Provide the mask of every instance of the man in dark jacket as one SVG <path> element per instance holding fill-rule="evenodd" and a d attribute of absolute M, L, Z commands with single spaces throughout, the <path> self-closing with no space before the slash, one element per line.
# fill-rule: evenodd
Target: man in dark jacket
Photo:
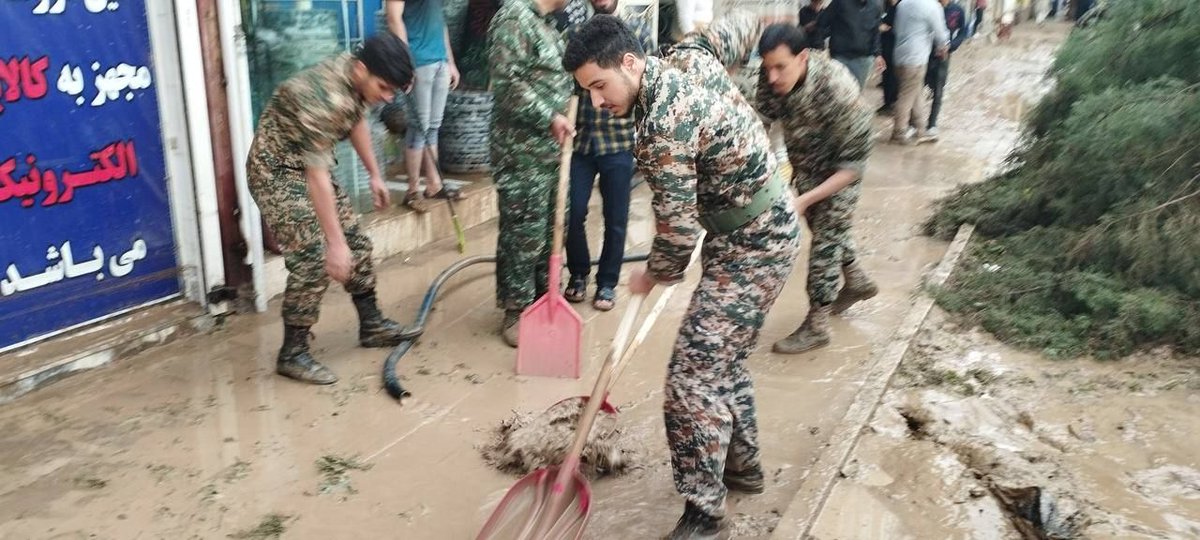
<path fill-rule="evenodd" d="M 887 4 L 883 22 L 881 26 L 881 49 L 885 67 L 882 74 L 883 104 L 877 112 L 889 116 L 892 112 L 892 108 L 898 97 L 899 91 L 899 83 L 894 66 L 894 56 L 896 41 L 895 31 L 894 27 L 896 7 L 900 0 L 886 0 Z"/>
<path fill-rule="evenodd" d="M 810 0 L 810 2 L 799 10 L 798 17 L 798 26 L 802 28 L 807 38 L 807 48 L 817 50 L 825 50 L 825 38 L 818 30 L 818 22 L 820 14 L 824 7 L 824 0 Z"/>
<path fill-rule="evenodd" d="M 941 58 L 934 54 L 930 58 L 925 83 L 933 92 L 932 104 L 928 121 L 927 134 L 936 137 L 938 133 L 937 123 L 942 103 L 950 65 L 950 53 Z M 946 24 L 950 33 L 949 52 L 952 53 L 959 48 L 967 36 L 966 27 L 966 16 L 964 10 L 954 0 L 940 0 L 944 9 Z"/>
<path fill-rule="evenodd" d="M 859 82 L 860 88 L 864 85 L 871 72 L 873 66 L 882 66 L 880 27 L 884 15 L 883 0 L 833 0 L 820 15 L 818 25 L 822 38 L 828 37 L 831 57 L 846 66 Z"/>

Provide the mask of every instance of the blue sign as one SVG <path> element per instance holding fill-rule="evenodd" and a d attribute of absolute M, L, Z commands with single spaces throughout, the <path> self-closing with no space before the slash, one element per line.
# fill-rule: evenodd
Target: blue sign
<path fill-rule="evenodd" d="M 179 293 L 179 283 L 153 65 L 144 0 L 5 0 L 0 3 L 0 18 L 5 28 L 0 34 L 0 349 Z"/>

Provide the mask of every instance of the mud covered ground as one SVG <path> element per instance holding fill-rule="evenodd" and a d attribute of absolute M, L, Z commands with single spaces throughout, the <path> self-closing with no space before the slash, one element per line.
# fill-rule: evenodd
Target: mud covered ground
<path fill-rule="evenodd" d="M 863 439 L 812 533 L 819 538 L 1200 538 L 1200 358 L 1175 358 L 1167 351 L 1153 351 L 1117 361 L 1051 360 L 1004 346 L 979 330 L 960 327 L 936 309 L 924 326 Z"/>

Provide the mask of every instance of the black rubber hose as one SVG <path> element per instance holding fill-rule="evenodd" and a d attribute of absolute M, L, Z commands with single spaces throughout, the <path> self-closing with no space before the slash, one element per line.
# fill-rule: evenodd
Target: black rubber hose
<path fill-rule="evenodd" d="M 433 281 L 426 293 L 412 325 L 412 331 L 416 333 L 413 337 L 403 341 L 392 350 L 385 361 L 382 375 L 385 389 L 389 395 L 398 400 L 412 394 L 403 388 L 396 373 L 396 368 L 399 361 L 413 346 L 425 330 L 426 320 L 441 287 L 453 275 L 470 266 L 482 263 L 495 263 L 495 256 L 476 256 L 460 260 L 443 270 Z M 624 263 L 645 261 L 649 258 L 647 254 L 625 256 Z M 597 265 L 599 261 L 592 261 L 593 266 Z"/>

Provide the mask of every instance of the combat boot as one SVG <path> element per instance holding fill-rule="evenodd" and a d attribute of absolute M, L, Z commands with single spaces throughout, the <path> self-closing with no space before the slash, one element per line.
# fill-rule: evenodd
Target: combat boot
<path fill-rule="evenodd" d="M 419 336 L 420 332 L 412 328 L 403 326 L 398 323 L 383 316 L 377 304 L 374 291 L 352 296 L 353 302 L 358 313 L 359 321 L 359 338 L 361 346 L 369 348 L 393 347 L 404 341 Z"/>
<path fill-rule="evenodd" d="M 683 514 L 674 529 L 667 538 L 667 540 L 716 540 L 720 534 L 723 520 L 709 515 L 688 501 Z"/>
<path fill-rule="evenodd" d="M 844 284 L 832 306 L 832 314 L 836 315 L 842 313 L 856 303 L 873 297 L 878 294 L 878 287 L 865 273 L 859 264 L 855 261 L 843 266 Z"/>
<path fill-rule="evenodd" d="M 808 315 L 802 325 L 786 338 L 775 343 L 773 347 L 774 352 L 784 354 L 798 354 L 824 346 L 830 342 L 829 319 L 831 306 L 810 306 Z"/>
<path fill-rule="evenodd" d="M 510 346 L 515 348 L 518 347 L 518 342 L 520 319 L 522 310 L 506 310 L 501 327 L 501 331 L 504 341 Z"/>
<path fill-rule="evenodd" d="M 303 382 L 319 385 L 326 385 L 336 383 L 339 379 L 334 373 L 311 356 L 308 345 L 310 334 L 310 326 L 300 326 L 284 325 L 284 340 L 277 358 L 277 372 L 281 375 Z"/>
<path fill-rule="evenodd" d="M 732 471 L 727 467 L 724 472 L 723 478 L 723 482 L 728 489 L 749 494 L 762 494 L 765 490 L 765 482 L 763 473 L 760 467 L 756 467 L 746 471 Z"/>

